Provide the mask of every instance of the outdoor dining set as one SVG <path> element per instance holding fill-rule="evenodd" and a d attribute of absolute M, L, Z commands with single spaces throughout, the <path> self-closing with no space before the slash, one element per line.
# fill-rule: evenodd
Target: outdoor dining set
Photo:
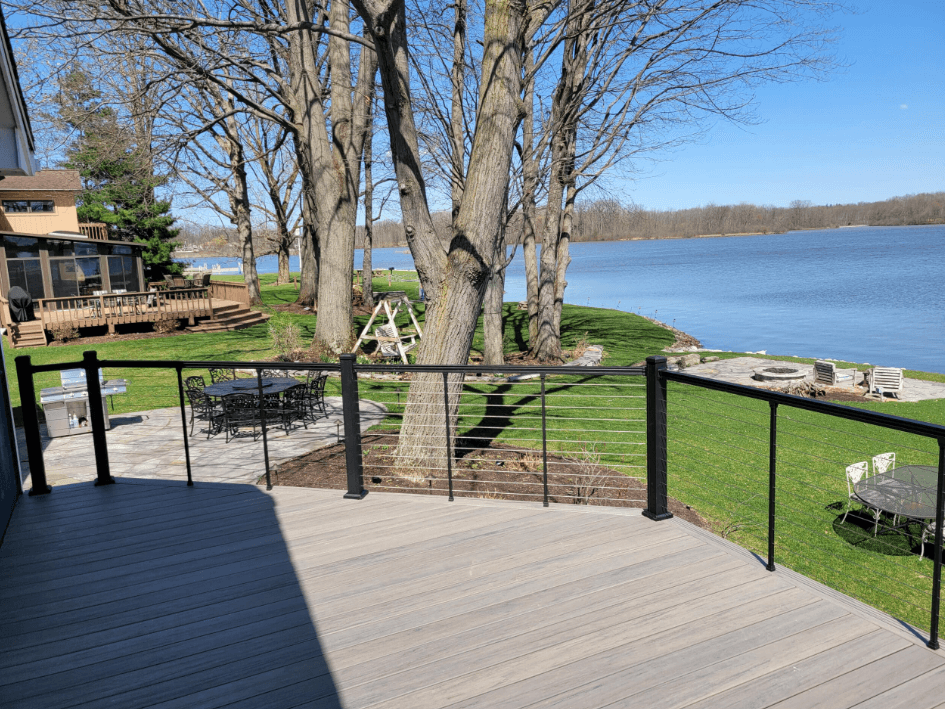
<path fill-rule="evenodd" d="M 848 490 L 848 504 L 841 523 L 845 522 L 853 503 L 866 507 L 873 517 L 873 537 L 878 533 L 881 520 L 885 531 L 903 532 L 911 536 L 910 525 L 919 524 L 922 529 L 919 555 L 923 556 L 925 543 L 936 532 L 935 519 L 938 470 L 935 466 L 917 465 L 896 465 L 896 453 L 891 452 L 872 456 L 872 467 L 869 461 L 862 461 L 845 467 Z"/>
<path fill-rule="evenodd" d="M 224 432 L 227 441 L 238 436 L 252 435 L 254 441 L 265 429 L 282 428 L 288 436 L 292 429 L 307 425 L 328 416 L 324 398 L 324 391 L 327 375 L 316 371 L 310 371 L 304 382 L 289 376 L 285 370 L 262 370 L 259 377 L 238 378 L 234 369 L 209 369 L 210 385 L 201 374 L 185 378 L 185 393 L 191 408 L 190 433 L 194 434 L 195 422 L 199 420 L 206 423 L 207 438 Z"/>

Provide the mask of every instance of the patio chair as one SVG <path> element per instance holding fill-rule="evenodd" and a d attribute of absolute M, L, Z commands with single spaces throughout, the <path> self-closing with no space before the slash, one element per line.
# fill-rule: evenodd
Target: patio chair
<path fill-rule="evenodd" d="M 878 523 L 880 515 L 880 511 L 867 505 L 859 498 L 854 493 L 853 487 L 869 474 L 869 463 L 865 461 L 846 466 L 846 478 L 848 489 L 848 494 L 847 509 L 840 523 L 844 524 L 848 514 L 851 509 L 854 502 L 865 506 L 872 511 L 874 518 L 874 528 L 873 535 L 875 536 L 878 530 Z"/>
<path fill-rule="evenodd" d="M 287 435 L 292 425 L 296 422 L 301 422 L 307 431 L 307 393 L 305 384 L 300 383 L 288 389 L 283 392 L 281 404 L 281 413 L 284 426 L 285 426 Z"/>
<path fill-rule="evenodd" d="M 196 418 L 209 423 L 207 436 L 208 440 L 213 434 L 218 433 L 223 424 L 224 414 L 223 408 L 202 391 L 188 388 L 185 392 L 191 408 L 191 426 L 190 435 L 193 435 Z"/>
<path fill-rule="evenodd" d="M 184 380 L 185 388 L 200 391 L 202 392 L 206 386 L 203 376 L 196 375 L 188 377 Z"/>
<path fill-rule="evenodd" d="M 872 457 L 872 474 L 875 475 L 884 473 L 895 467 L 896 461 L 896 456 L 895 452 L 890 452 L 877 455 Z"/>
<path fill-rule="evenodd" d="M 237 379 L 236 374 L 234 369 L 224 368 L 210 368 L 209 371 L 212 383 L 216 383 L 226 381 L 232 381 Z"/>
<path fill-rule="evenodd" d="M 888 367 L 873 367 L 869 373 L 869 394 L 877 393 L 882 401 L 885 394 L 895 394 L 898 400 L 903 387 L 903 370 L 898 368 Z"/>
<path fill-rule="evenodd" d="M 841 383 L 849 379 L 851 387 L 854 389 L 857 371 L 855 368 L 851 369 L 837 369 L 835 363 L 821 360 L 816 360 L 814 367 L 814 377 L 815 383 L 819 383 L 828 386 L 840 386 Z"/>
<path fill-rule="evenodd" d="M 920 557 L 924 556 L 924 546 L 928 537 L 930 536 L 934 537 L 937 529 L 935 520 L 924 526 L 920 543 Z M 933 542 L 934 545 L 934 538 Z"/>
<path fill-rule="evenodd" d="M 309 421 L 315 422 L 320 418 L 328 418 L 327 410 L 324 399 L 324 391 L 326 382 L 328 377 L 327 374 L 321 374 L 311 381 L 304 385 L 305 415 Z"/>
<path fill-rule="evenodd" d="M 251 427 L 254 442 L 257 437 L 256 429 L 261 423 L 258 403 L 255 396 L 248 394 L 235 393 L 223 396 L 221 400 L 224 418 L 224 427 L 226 431 L 226 441 L 228 442 L 230 437 L 237 437 L 241 428 Z"/>
<path fill-rule="evenodd" d="M 284 378 L 288 377 L 286 370 L 274 369 L 263 369 L 259 371 L 263 379 L 264 378 Z"/>

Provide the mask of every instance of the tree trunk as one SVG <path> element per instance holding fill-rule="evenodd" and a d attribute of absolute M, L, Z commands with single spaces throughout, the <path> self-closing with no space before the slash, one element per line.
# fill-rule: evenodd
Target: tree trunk
<path fill-rule="evenodd" d="M 319 307 L 315 338 L 336 353 L 349 352 L 353 342 L 352 277 L 353 273 L 361 158 L 366 133 L 369 129 L 368 118 L 371 114 L 367 85 L 374 82 L 377 66 L 374 52 L 362 49 L 356 89 L 352 90 L 350 66 L 350 42 L 334 35 L 329 40 L 329 61 L 331 69 L 331 141 L 319 139 L 316 153 L 316 162 L 319 166 L 317 186 L 319 233 L 322 238 L 318 299 Z M 329 10 L 331 28 L 337 33 L 347 33 L 350 27 L 350 7 L 344 0 L 333 0 Z M 320 133 L 326 129 L 323 120 L 320 125 Z M 356 105 L 352 99 L 352 91 L 358 98 Z"/>
<path fill-rule="evenodd" d="M 491 79 L 482 82 L 477 123 L 462 202 L 453 224 L 451 242 L 443 277 L 436 285 L 434 297 L 427 310 L 423 344 L 417 357 L 418 364 L 465 364 L 501 234 L 502 208 L 507 196 L 513 143 L 521 115 L 521 31 L 524 9 L 522 0 L 486 0 L 484 21 L 483 75 Z M 446 470 L 447 419 L 454 429 L 463 375 L 449 375 L 449 408 L 444 410 L 443 376 L 439 374 L 421 374 L 416 376 L 409 392 L 398 449 L 398 458 L 404 474 L 417 479 L 417 470 Z M 385 83 L 385 104 L 400 98 L 387 90 Z"/>
<path fill-rule="evenodd" d="M 289 252 L 291 241 L 291 233 L 288 236 L 281 238 L 277 246 L 278 264 L 278 273 L 276 285 L 284 285 L 291 282 L 290 265 L 290 256 Z"/>
<path fill-rule="evenodd" d="M 373 244 L 373 176 L 372 172 L 373 164 L 373 130 L 369 129 L 365 137 L 364 150 L 364 184 L 365 188 L 364 201 L 364 210 L 365 218 L 362 269 L 363 302 L 366 307 L 374 308 L 373 286 L 372 248 Z M 372 112 L 373 116 L 373 95 L 372 98 Z"/>
<path fill-rule="evenodd" d="M 483 358 L 485 365 L 504 365 L 504 332 L 502 312 L 506 269 L 504 259 L 500 257 L 494 264 L 491 277 L 486 291 L 483 308 L 484 343 Z"/>
<path fill-rule="evenodd" d="M 523 176 L 524 186 L 522 202 L 523 224 L 523 255 L 525 271 L 528 320 L 528 342 L 530 350 L 537 345 L 539 289 L 538 260 L 536 238 L 536 213 L 535 197 L 538 180 L 538 159 L 535 153 L 534 140 L 534 81 L 530 78 L 526 86 L 524 102 L 526 113 L 523 124 Z M 529 48 L 525 57 L 525 74 L 530 77 L 533 71 L 533 53 Z"/>

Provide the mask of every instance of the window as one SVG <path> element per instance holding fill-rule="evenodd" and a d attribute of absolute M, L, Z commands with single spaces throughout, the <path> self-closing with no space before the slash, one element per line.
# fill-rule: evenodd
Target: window
<path fill-rule="evenodd" d="M 96 291 L 102 291 L 104 287 L 103 282 L 100 259 L 97 257 L 90 258 L 77 258 L 76 260 L 79 295 L 88 296 L 94 295 Z"/>
<path fill-rule="evenodd" d="M 50 260 L 50 267 L 52 279 L 53 293 L 53 297 L 64 297 L 77 296 L 79 293 L 75 259 L 71 258 L 55 258 Z"/>
<path fill-rule="evenodd" d="M 7 259 L 22 258 L 39 257 L 39 240 L 31 237 L 24 237 L 4 236 L 3 241 L 6 252 Z"/>
<path fill-rule="evenodd" d="M 7 261 L 10 287 L 18 286 L 28 293 L 34 301 L 45 297 L 40 259 L 13 259 Z"/>
<path fill-rule="evenodd" d="M 131 256 L 108 256 L 108 265 L 110 284 L 113 291 L 117 289 L 123 289 L 129 292 L 137 292 L 141 290 L 139 286 L 138 276 L 135 259 Z"/>
<path fill-rule="evenodd" d="M 2 205 L 3 211 L 7 213 L 53 213 L 55 210 L 54 200 L 3 200 Z"/>

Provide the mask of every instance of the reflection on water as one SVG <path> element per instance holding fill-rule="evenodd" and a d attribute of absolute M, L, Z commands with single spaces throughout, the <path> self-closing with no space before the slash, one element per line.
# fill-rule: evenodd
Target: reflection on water
<path fill-rule="evenodd" d="M 832 358 L 945 373 L 945 226 L 924 227 L 858 228 L 796 232 L 766 236 L 572 244 L 565 302 L 637 312 L 667 322 L 699 338 L 706 347 L 740 351 L 766 350 L 769 354 Z M 505 301 L 525 299 L 524 268 L 520 248 L 507 274 Z M 411 269 L 414 263 L 403 248 L 374 250 L 373 262 L 379 268 Z M 259 258 L 257 266 L 261 274 L 277 271 L 276 256 Z M 235 265 L 237 259 L 194 259 L 195 264 Z M 291 268 L 298 270 L 298 258 L 292 257 Z M 361 251 L 356 252 L 356 263 L 360 267 Z"/>

